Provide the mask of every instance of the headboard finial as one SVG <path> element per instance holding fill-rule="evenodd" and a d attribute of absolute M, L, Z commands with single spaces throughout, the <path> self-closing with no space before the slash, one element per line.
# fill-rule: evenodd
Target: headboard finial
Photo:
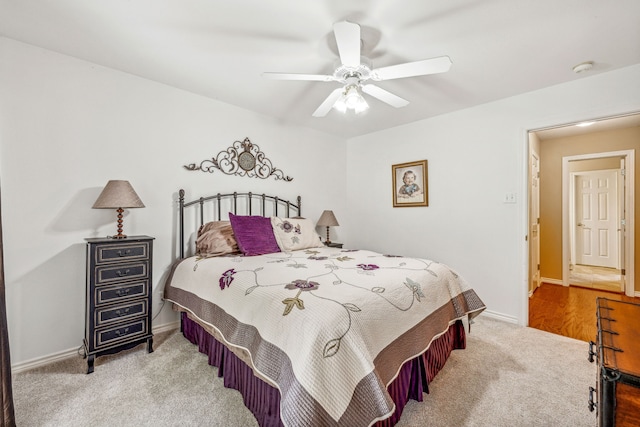
<path fill-rule="evenodd" d="M 180 189 L 179 192 L 179 236 L 181 244 L 180 249 L 179 247 L 180 259 L 184 258 L 184 243 L 183 245 L 184 239 L 184 199 L 185 193 L 184 189 Z"/>

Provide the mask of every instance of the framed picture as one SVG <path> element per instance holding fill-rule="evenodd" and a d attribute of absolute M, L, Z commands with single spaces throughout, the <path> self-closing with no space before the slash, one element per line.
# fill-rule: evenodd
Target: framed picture
<path fill-rule="evenodd" d="M 428 206 L 428 182 L 427 177 L 428 173 L 427 164 L 427 160 L 419 160 L 421 161 L 410 162 L 394 165 L 392 165 L 393 195 L 393 207 L 409 207 Z"/>

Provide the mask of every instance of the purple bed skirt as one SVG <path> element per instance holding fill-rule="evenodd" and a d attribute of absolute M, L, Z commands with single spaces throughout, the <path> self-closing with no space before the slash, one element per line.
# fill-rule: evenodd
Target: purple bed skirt
<path fill-rule="evenodd" d="M 254 375 L 250 367 L 202 328 L 199 324 L 192 320 L 183 311 L 182 316 L 183 335 L 190 341 L 198 346 L 200 352 L 208 355 L 208 363 L 218 368 L 218 376 L 223 378 L 225 387 L 238 390 L 243 397 L 245 406 L 253 413 L 261 427 L 278 427 L 283 425 L 280 419 L 280 395 L 278 390 Z M 459 319 L 442 335 L 433 341 L 428 350 L 419 356 L 405 363 L 396 378 L 387 388 L 396 406 L 393 416 L 373 424 L 377 427 L 390 427 L 397 423 L 408 400 L 412 399 L 422 401 L 424 392 L 428 393 L 428 385 L 444 365 L 453 349 L 463 349 L 466 345 L 466 337 L 463 323 Z"/>

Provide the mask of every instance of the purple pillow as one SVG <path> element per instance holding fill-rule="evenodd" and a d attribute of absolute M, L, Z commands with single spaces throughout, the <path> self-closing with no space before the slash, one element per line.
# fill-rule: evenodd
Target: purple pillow
<path fill-rule="evenodd" d="M 272 227 L 270 218 L 258 216 L 239 216 L 229 213 L 230 222 L 239 248 L 244 255 L 249 256 L 259 255 L 280 252 L 280 249 L 275 238 Z"/>

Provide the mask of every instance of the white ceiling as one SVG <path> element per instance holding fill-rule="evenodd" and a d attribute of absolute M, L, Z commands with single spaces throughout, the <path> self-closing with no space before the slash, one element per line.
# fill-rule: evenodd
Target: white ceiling
<path fill-rule="evenodd" d="M 131 0 L 0 0 L 0 35 L 106 66 L 274 117 L 286 124 L 305 126 L 347 138 L 379 130 L 640 63 L 640 0 L 458 0 L 436 1 L 414 0 Z M 400 110 L 367 96 L 371 108 L 362 116 L 331 111 L 324 119 L 310 116 L 337 83 L 268 80 L 261 77 L 263 71 L 315 74 L 332 74 L 336 56 L 331 24 L 346 19 L 362 25 L 363 53 L 372 59 L 374 68 L 446 55 L 454 62 L 449 73 L 379 82 L 379 86 L 411 102 Z M 575 74 L 571 67 L 584 61 L 595 61 L 592 71 Z"/>

